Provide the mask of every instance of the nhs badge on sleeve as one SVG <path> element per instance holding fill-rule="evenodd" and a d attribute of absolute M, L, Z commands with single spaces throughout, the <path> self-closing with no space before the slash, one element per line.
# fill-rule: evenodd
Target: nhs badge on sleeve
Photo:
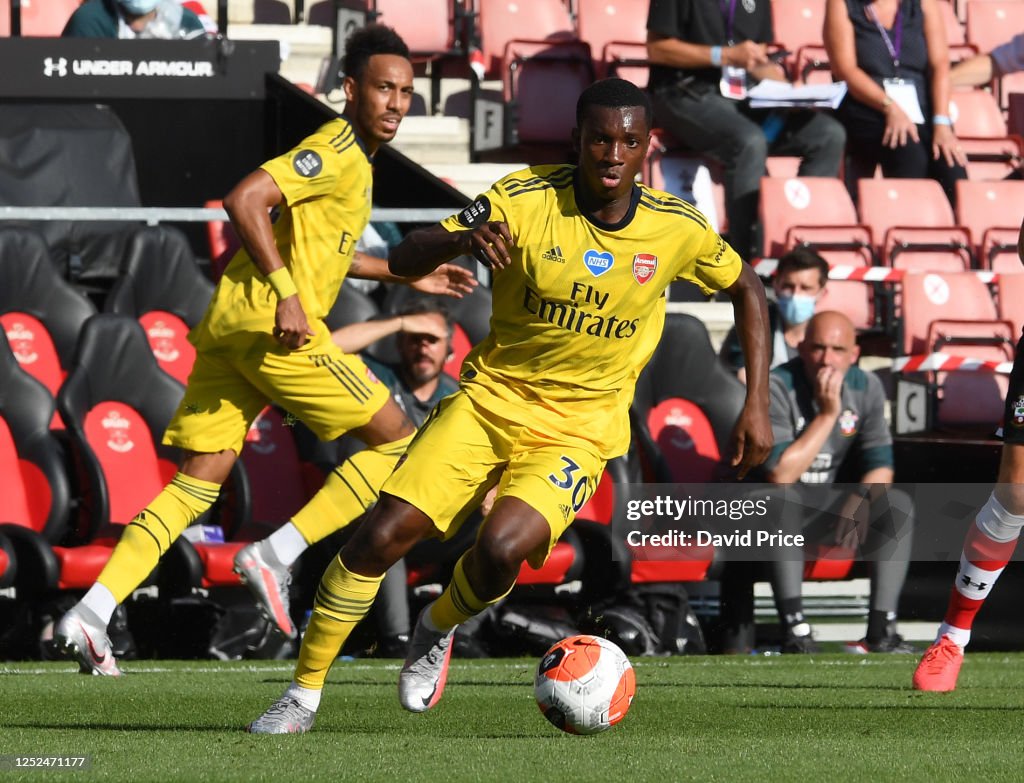
<path fill-rule="evenodd" d="M 583 259 L 584 264 L 591 273 L 596 277 L 600 276 L 611 269 L 614 263 L 614 256 L 608 252 L 601 252 L 591 249 L 585 252 Z"/>

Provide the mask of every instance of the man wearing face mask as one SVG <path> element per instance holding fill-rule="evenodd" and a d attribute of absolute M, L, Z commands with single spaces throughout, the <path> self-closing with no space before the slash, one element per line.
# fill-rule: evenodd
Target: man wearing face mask
<path fill-rule="evenodd" d="M 773 283 L 775 301 L 769 301 L 768 308 L 772 340 L 772 369 L 781 365 L 797 356 L 797 348 L 803 339 L 807 324 L 814 314 L 816 305 L 826 286 L 829 270 L 828 264 L 817 252 L 805 247 L 797 247 L 779 259 Z M 745 383 L 744 359 L 735 327 L 733 327 L 723 342 L 720 352 L 720 360 Z"/>
<path fill-rule="evenodd" d="M 88 0 L 72 14 L 62 33 L 62 37 L 111 38 L 126 39 L 145 38 L 178 40 L 195 38 L 204 35 L 206 31 L 200 18 L 191 10 L 182 6 L 177 0 Z"/>

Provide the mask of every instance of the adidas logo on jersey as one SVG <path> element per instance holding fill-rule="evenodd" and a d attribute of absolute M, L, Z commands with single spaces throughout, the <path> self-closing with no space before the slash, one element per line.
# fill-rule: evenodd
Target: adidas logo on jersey
<path fill-rule="evenodd" d="M 559 263 L 565 263 L 565 259 L 561 251 L 560 246 L 556 246 L 542 254 L 542 259 Z"/>

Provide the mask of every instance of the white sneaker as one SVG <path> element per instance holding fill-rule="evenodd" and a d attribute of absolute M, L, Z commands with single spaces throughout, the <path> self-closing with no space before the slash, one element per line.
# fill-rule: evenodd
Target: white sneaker
<path fill-rule="evenodd" d="M 259 541 L 248 545 L 241 549 L 234 558 L 233 569 L 253 595 L 261 612 L 287 639 L 297 638 L 297 631 L 290 617 L 290 609 L 289 590 L 291 582 L 291 574 L 288 568 L 273 566 L 264 558 Z"/>
<path fill-rule="evenodd" d="M 81 673 L 104 676 L 121 676 L 105 629 L 88 623 L 76 608 L 72 608 L 60 619 L 54 631 L 54 640 L 58 651 L 64 656 L 78 661 Z"/>
<path fill-rule="evenodd" d="M 408 711 L 420 713 L 429 710 L 440 700 L 445 687 L 452 650 L 455 628 L 440 633 L 431 631 L 424 626 L 424 615 L 430 609 L 429 605 L 420 614 L 411 640 L 408 654 L 399 677 L 399 697 L 401 705 Z"/>
<path fill-rule="evenodd" d="M 260 734 L 280 734 L 303 733 L 312 728 L 316 713 L 302 706 L 295 698 L 283 696 L 270 706 L 265 713 L 246 727 L 246 732 Z"/>

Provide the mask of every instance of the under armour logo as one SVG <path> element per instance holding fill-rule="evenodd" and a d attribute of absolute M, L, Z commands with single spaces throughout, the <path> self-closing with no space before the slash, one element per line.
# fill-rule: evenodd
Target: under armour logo
<path fill-rule="evenodd" d="M 48 77 L 56 76 L 63 77 L 67 75 L 68 71 L 68 62 L 66 58 L 62 57 L 55 59 L 51 57 L 46 57 L 44 61 L 44 75 Z"/>
<path fill-rule="evenodd" d="M 972 587 L 980 591 L 984 590 L 989 586 L 984 582 L 974 582 L 969 575 L 963 575 L 960 580 L 964 586 L 968 588 Z"/>

